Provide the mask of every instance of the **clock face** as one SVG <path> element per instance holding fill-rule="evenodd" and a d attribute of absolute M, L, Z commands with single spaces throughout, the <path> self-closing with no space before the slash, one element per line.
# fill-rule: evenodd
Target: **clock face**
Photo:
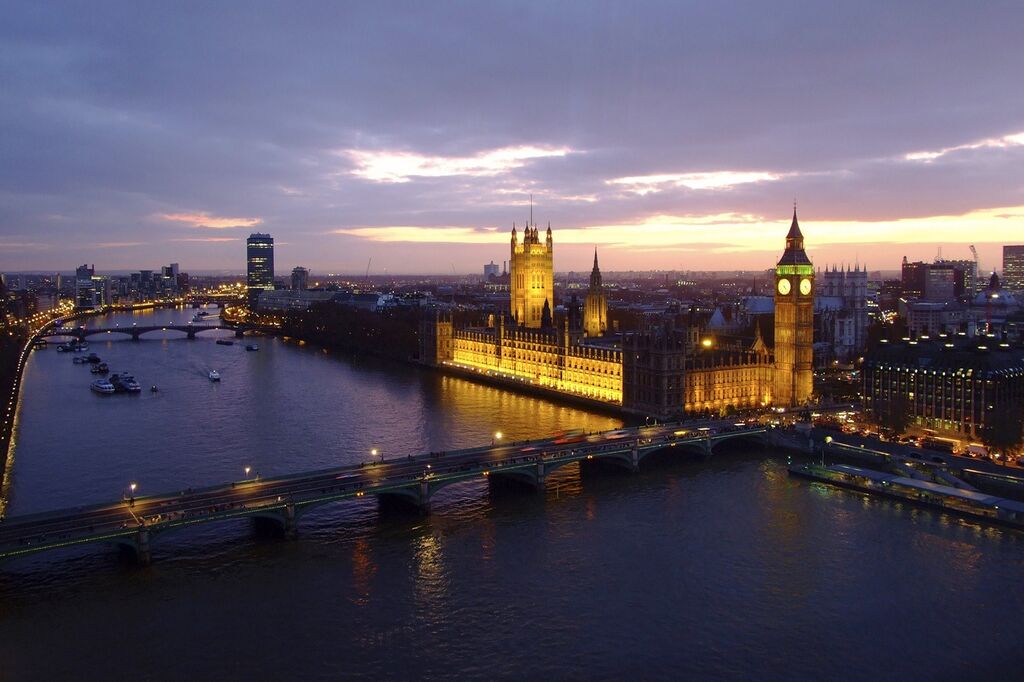
<path fill-rule="evenodd" d="M 810 294 L 812 287 L 811 281 L 807 278 L 803 278 L 800 283 L 800 293 L 805 296 Z"/>
<path fill-rule="evenodd" d="M 788 295 L 791 290 L 791 282 L 787 279 L 780 279 L 777 286 L 778 288 L 778 292 L 782 295 Z"/>

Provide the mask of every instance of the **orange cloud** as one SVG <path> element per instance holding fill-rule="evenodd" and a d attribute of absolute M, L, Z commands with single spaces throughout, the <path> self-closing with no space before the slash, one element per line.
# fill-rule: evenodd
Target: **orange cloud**
<path fill-rule="evenodd" d="M 242 228 L 253 227 L 261 223 L 262 219 L 254 218 L 213 217 L 203 211 L 199 213 L 175 213 L 171 214 L 165 213 L 156 215 L 157 218 L 168 221 L 184 223 L 196 227 L 214 229 Z"/>

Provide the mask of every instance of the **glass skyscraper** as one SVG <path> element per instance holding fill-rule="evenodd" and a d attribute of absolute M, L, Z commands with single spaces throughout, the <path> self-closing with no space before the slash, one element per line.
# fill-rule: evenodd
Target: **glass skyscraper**
<path fill-rule="evenodd" d="M 274 289 L 274 241 L 271 235 L 260 233 L 252 233 L 247 240 L 247 283 L 250 308 L 255 307 L 260 291 Z"/>
<path fill-rule="evenodd" d="M 1024 245 L 1003 245 L 1003 274 L 1001 282 L 1003 287 L 1013 292 L 1020 292 L 1024 291 Z"/>

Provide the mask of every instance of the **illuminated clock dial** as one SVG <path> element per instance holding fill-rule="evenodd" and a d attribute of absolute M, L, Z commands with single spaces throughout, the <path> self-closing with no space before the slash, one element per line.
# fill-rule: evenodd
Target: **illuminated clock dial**
<path fill-rule="evenodd" d="M 785 296 L 789 294 L 791 290 L 791 282 L 787 279 L 780 279 L 777 286 L 780 294 Z"/>
<path fill-rule="evenodd" d="M 810 294 L 812 287 L 811 281 L 806 278 L 801 280 L 799 289 L 801 294 L 806 296 Z"/>

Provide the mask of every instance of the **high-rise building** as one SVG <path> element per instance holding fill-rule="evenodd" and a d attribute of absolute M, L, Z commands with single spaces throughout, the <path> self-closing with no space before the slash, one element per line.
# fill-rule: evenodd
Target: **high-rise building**
<path fill-rule="evenodd" d="M 814 268 L 804 249 L 804 239 L 799 227 L 795 207 L 792 222 L 786 238 L 786 248 L 776 267 L 775 311 L 774 336 L 776 369 L 774 399 L 777 406 L 793 406 L 806 403 L 813 393 L 813 334 Z"/>
<path fill-rule="evenodd" d="M 597 253 L 595 248 L 593 269 L 590 278 L 589 290 L 585 299 L 583 324 L 585 333 L 589 337 L 602 336 L 608 329 L 607 317 L 607 300 L 602 287 L 602 277 L 599 269 Z"/>
<path fill-rule="evenodd" d="M 547 317 L 550 318 L 555 306 L 553 291 L 553 245 L 551 228 L 549 223 L 544 243 L 540 241 L 537 226 L 528 224 L 524 230 L 522 244 L 518 240 L 517 230 L 514 224 L 511 238 L 510 281 L 510 312 L 515 323 L 524 327 L 540 328 L 545 318 L 544 311 L 548 311 Z"/>
<path fill-rule="evenodd" d="M 930 267 L 931 270 L 942 269 L 952 271 L 954 286 L 954 293 L 957 298 L 967 299 L 974 296 L 978 289 L 978 283 L 977 262 L 970 260 L 936 259 Z"/>
<path fill-rule="evenodd" d="M 498 264 L 497 266 L 492 260 L 489 264 L 485 264 L 483 268 L 484 278 L 485 281 L 489 281 L 499 277 L 500 273 Z"/>
<path fill-rule="evenodd" d="M 293 268 L 291 275 L 291 290 L 304 290 L 308 289 L 309 270 L 306 268 L 299 266 Z"/>
<path fill-rule="evenodd" d="M 905 298 L 922 298 L 925 293 L 928 264 L 923 262 L 909 262 L 905 255 L 903 259 L 901 273 L 902 293 Z"/>
<path fill-rule="evenodd" d="M 1002 285 L 1008 290 L 1015 292 L 1024 292 L 1024 245 L 1003 245 L 1003 268 Z"/>
<path fill-rule="evenodd" d="M 92 308 L 97 305 L 96 292 L 93 276 L 95 271 L 95 266 L 84 264 L 76 268 L 75 281 L 75 306 L 78 308 Z"/>
<path fill-rule="evenodd" d="M 256 301 L 261 291 L 274 289 L 274 241 L 272 235 L 261 233 L 252 233 L 247 240 L 247 285 L 250 308 L 255 308 Z"/>

